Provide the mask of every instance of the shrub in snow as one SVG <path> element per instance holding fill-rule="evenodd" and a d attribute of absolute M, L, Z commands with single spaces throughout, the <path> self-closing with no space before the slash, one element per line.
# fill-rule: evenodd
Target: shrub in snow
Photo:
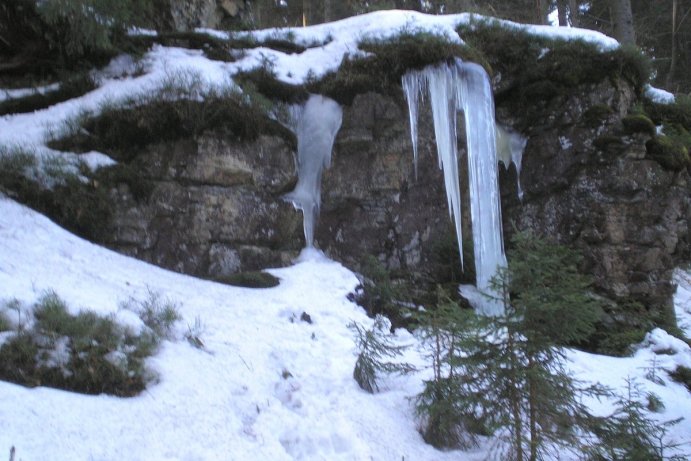
<path fill-rule="evenodd" d="M 687 389 L 691 392 L 691 368 L 681 365 L 679 365 L 673 372 L 669 373 L 671 378 L 675 381 L 685 385 Z"/>
<path fill-rule="evenodd" d="M 361 289 L 357 289 L 355 293 L 349 295 L 349 299 L 364 308 L 370 316 L 382 315 L 389 319 L 395 328 L 408 326 L 410 323 L 409 308 L 414 306 L 411 302 L 411 297 L 409 288 L 399 280 L 392 280 L 390 273 L 379 260 L 368 254 L 361 262 L 362 275 L 361 280 Z"/>
<path fill-rule="evenodd" d="M 159 293 L 149 291 L 147 297 L 143 300 L 137 300 L 132 298 L 121 305 L 121 308 L 127 309 L 136 313 L 157 338 L 168 339 L 175 339 L 176 336 L 174 328 L 177 321 L 181 319 L 177 306 L 172 300 L 161 298 Z"/>
<path fill-rule="evenodd" d="M 83 311 L 76 315 L 70 314 L 64 301 L 53 292 L 47 292 L 33 305 L 33 322 L 25 328 L 19 326 L 0 348 L 0 379 L 32 387 L 41 385 L 90 394 L 106 393 L 121 396 L 131 396 L 139 393 L 153 376 L 145 368 L 145 359 L 155 351 L 160 338 L 152 332 L 136 334 L 129 329 L 119 325 L 110 317 L 104 317 L 89 311 Z"/>
<path fill-rule="evenodd" d="M 667 439 L 666 435 L 670 427 L 679 423 L 682 418 L 661 423 L 649 417 L 642 400 L 644 395 L 633 381 L 627 379 L 627 394 L 617 399 L 614 413 L 595 423 L 594 432 L 598 440 L 587 449 L 587 459 L 599 461 L 661 461 L 665 460 L 682 461 L 688 459 L 683 455 L 668 455 L 669 450 L 679 447 Z"/>
<path fill-rule="evenodd" d="M 248 288 L 269 288 L 278 286 L 280 282 L 278 278 L 266 272 L 260 271 L 245 271 L 223 276 L 214 277 L 213 280 L 230 285 Z"/>
<path fill-rule="evenodd" d="M 185 339 L 194 347 L 198 349 L 204 349 L 205 347 L 204 343 L 201 339 L 201 335 L 203 334 L 204 330 L 204 326 L 199 317 L 196 317 L 193 325 L 188 325 L 187 331 L 184 335 Z"/>
<path fill-rule="evenodd" d="M 401 357 L 403 350 L 407 347 L 394 344 L 389 333 L 390 324 L 388 320 L 378 315 L 370 329 L 366 329 L 361 325 L 354 323 L 349 324 L 349 328 L 355 333 L 356 345 L 359 352 L 354 369 L 353 377 L 362 389 L 370 393 L 376 393 L 379 389 L 377 382 L 378 377 L 381 373 L 390 374 L 394 373 L 403 374 L 412 372 L 416 369 L 410 364 L 386 360 Z"/>
<path fill-rule="evenodd" d="M 7 331 L 11 329 L 11 325 L 9 317 L 4 311 L 0 310 L 0 332 L 2 332 Z"/>

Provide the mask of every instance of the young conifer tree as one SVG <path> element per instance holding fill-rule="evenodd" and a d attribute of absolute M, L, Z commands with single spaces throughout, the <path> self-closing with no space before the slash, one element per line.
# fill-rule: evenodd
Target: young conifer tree
<path fill-rule="evenodd" d="M 441 364 L 434 380 L 428 382 L 418 401 L 418 409 L 428 424 L 423 433 L 431 432 L 429 424 L 435 422 L 430 416 L 437 403 L 432 392 L 439 380 L 437 374 L 452 382 L 447 388 L 452 388 L 454 405 L 463 416 L 456 419 L 459 429 L 469 430 L 468 421 L 476 421 L 475 426 L 500 438 L 501 442 L 495 446 L 503 460 L 536 461 L 551 452 L 577 448 L 580 434 L 588 429 L 589 415 L 580 397 L 599 393 L 599 389 L 583 387 L 565 372 L 563 344 L 580 341 L 591 333 L 601 313 L 598 299 L 589 294 L 590 279 L 578 272 L 578 257 L 572 250 L 537 238 L 527 233 L 517 233 L 512 242 L 508 268 L 501 269 L 493 281 L 495 292 L 500 294 L 505 310 L 502 316 L 480 318 L 476 316 L 450 313 L 446 321 L 453 323 L 450 345 L 438 354 Z"/>

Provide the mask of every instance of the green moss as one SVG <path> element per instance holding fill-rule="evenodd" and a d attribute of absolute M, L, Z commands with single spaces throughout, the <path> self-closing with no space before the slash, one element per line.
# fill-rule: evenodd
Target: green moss
<path fill-rule="evenodd" d="M 135 395 L 144 389 L 148 374 L 144 366 L 144 359 L 153 353 L 157 342 L 156 338 L 149 334 L 135 335 L 117 324 L 110 317 L 103 317 L 89 311 L 74 315 L 69 314 L 65 303 L 53 292 L 48 292 L 38 300 L 33 310 L 35 321 L 32 329 L 20 331 L 0 347 L 0 378 L 31 387 L 41 385 L 90 394 L 106 393 L 121 396 Z"/>
<path fill-rule="evenodd" d="M 154 94 L 142 100 L 135 100 L 123 107 L 105 107 L 99 115 L 77 121 L 72 132 L 61 138 L 51 141 L 48 146 L 58 149 L 82 152 L 93 150 L 107 153 L 118 161 L 130 162 L 145 146 L 198 136 L 207 131 L 214 131 L 225 136 L 240 140 L 253 140 L 262 134 L 278 134 L 287 137 L 286 130 L 279 123 L 270 119 L 262 108 L 239 92 L 233 91 L 210 92 L 201 98 L 187 98 L 184 94 L 178 95 L 179 99 L 174 99 L 175 95 L 168 95 L 185 89 L 166 90 L 160 94 Z"/>
<path fill-rule="evenodd" d="M 569 41 L 535 36 L 520 29 L 506 27 L 494 22 L 485 21 L 459 26 L 458 31 L 464 41 L 487 57 L 490 66 L 511 83 L 497 95 L 497 101 L 514 100 L 522 107 L 535 103 L 534 97 L 551 98 L 572 93 L 574 86 L 597 83 L 607 78 L 612 79 L 624 78 L 640 90 L 649 79 L 650 73 L 649 61 L 639 50 L 625 47 L 621 47 L 614 50 L 602 51 L 594 44 L 578 40 Z"/>
<path fill-rule="evenodd" d="M 626 116 L 622 119 L 622 123 L 626 132 L 630 134 L 637 133 L 643 133 L 654 137 L 656 133 L 656 127 L 650 118 L 643 114 L 639 113 L 635 113 Z"/>
<path fill-rule="evenodd" d="M 621 137 L 609 134 L 604 135 L 600 136 L 593 141 L 593 145 L 599 150 L 606 153 L 616 153 L 620 152 L 624 144 Z"/>
<path fill-rule="evenodd" d="M 281 81 L 277 79 L 276 74 L 266 67 L 259 67 L 253 70 L 236 74 L 234 80 L 245 89 L 247 89 L 250 93 L 254 91 L 273 101 L 279 101 L 292 104 L 305 102 L 309 95 L 306 89 L 301 85 L 292 85 Z"/>
<path fill-rule="evenodd" d="M 264 41 L 258 42 L 258 45 L 264 47 L 272 49 L 283 53 L 290 54 L 298 54 L 303 52 L 307 50 L 307 47 L 295 43 L 288 38 L 283 39 L 275 37 L 277 38 L 268 38 Z"/>
<path fill-rule="evenodd" d="M 42 93 L 36 92 L 30 95 L 23 97 L 10 99 L 0 102 L 0 116 L 8 114 L 23 113 L 27 113 L 46 108 L 53 105 L 82 95 L 96 88 L 96 84 L 89 74 L 83 74 L 71 78 L 61 82 L 59 88 L 55 90 Z"/>
<path fill-rule="evenodd" d="M 626 329 L 622 331 L 611 332 L 599 341 L 596 351 L 600 354 L 621 357 L 629 356 L 633 351 L 632 346 L 641 342 L 645 338 L 646 332 L 645 330 L 637 329 Z"/>
<path fill-rule="evenodd" d="M 660 164 L 663 168 L 675 171 L 679 171 L 691 165 L 691 160 L 686 146 L 679 140 L 673 137 L 667 136 L 658 136 L 646 142 L 646 149 L 649 156 Z"/>
<path fill-rule="evenodd" d="M 342 104 L 349 105 L 357 94 L 373 91 L 385 94 L 399 93 L 401 78 L 407 71 L 446 61 L 456 57 L 486 65 L 482 56 L 469 47 L 452 42 L 444 37 L 431 33 L 403 31 L 400 35 L 381 40 L 369 39 L 361 41 L 358 45 L 360 49 L 369 53 L 367 57 L 346 57 L 337 71 L 328 74 L 318 81 L 309 82 L 307 86 L 309 91 L 327 95 Z"/>
<path fill-rule="evenodd" d="M 644 100 L 644 107 L 646 112 L 657 125 L 665 124 L 676 124 L 681 126 L 691 132 L 691 96 L 687 95 L 677 95 L 673 104 L 667 104 L 655 103 L 649 100 Z"/>
<path fill-rule="evenodd" d="M 40 171 L 34 155 L 20 150 L 0 150 L 0 190 L 14 199 L 48 216 L 60 225 L 77 234 L 92 241 L 103 242 L 104 233 L 112 217 L 112 207 L 106 189 L 92 182 L 86 182 L 72 172 L 58 172 L 48 178 L 56 183 L 49 188 L 37 178 L 46 174 Z"/>
<path fill-rule="evenodd" d="M 599 126 L 607 120 L 613 113 L 613 111 L 611 107 L 605 104 L 595 104 L 586 110 L 581 117 L 581 122 L 589 127 L 595 127 Z"/>
<path fill-rule="evenodd" d="M 280 279 L 268 273 L 260 271 L 251 271 L 247 272 L 241 272 L 225 276 L 213 278 L 214 280 L 225 284 L 249 288 L 271 288 L 279 285 Z"/>
<path fill-rule="evenodd" d="M 687 389 L 691 392 L 691 368 L 681 365 L 679 365 L 674 371 L 670 373 L 670 377 L 675 381 L 685 385 Z"/>

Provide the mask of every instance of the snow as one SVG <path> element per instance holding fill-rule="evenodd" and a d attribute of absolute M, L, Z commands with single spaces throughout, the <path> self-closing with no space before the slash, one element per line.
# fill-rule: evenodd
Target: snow
<path fill-rule="evenodd" d="M 674 282 L 676 283 L 677 287 L 674 298 L 675 313 L 678 322 L 678 326 L 684 333 L 687 337 L 691 337 L 691 267 L 687 267 L 687 271 L 678 268 L 674 275 Z"/>
<path fill-rule="evenodd" d="M 0 381 L 0 451 L 16 446 L 18 459 L 26 461 L 91 459 L 128 461 L 157 459 L 180 460 L 421 460 L 481 460 L 487 455 L 486 447 L 470 452 L 440 452 L 422 442 L 410 398 L 420 391 L 427 372 L 384 380 L 381 394 L 370 395 L 360 390 L 351 377 L 356 354 L 349 322 L 371 325 L 361 308 L 345 299 L 359 282 L 353 273 L 314 249 L 306 249 L 292 267 L 269 270 L 282 281 L 278 287 L 259 290 L 230 287 L 178 274 L 114 253 L 69 234 L 44 217 L 8 199 L 0 198 L 0 283 L 5 301 L 15 298 L 27 306 L 51 288 L 74 310 L 88 308 L 104 314 L 115 313 L 117 321 L 139 323 L 121 304 L 131 297 L 143 299 L 151 290 L 179 303 L 183 318 L 177 327 L 181 329 L 200 319 L 204 326 L 201 337 L 206 349 L 196 349 L 185 340 L 167 341 L 149 363 L 161 380 L 136 397 L 86 396 L 48 388 L 30 389 Z M 577 378 L 621 388 L 630 377 L 661 398 L 667 409 L 656 417 L 666 420 L 691 414 L 691 397 L 682 385 L 669 381 L 665 372 L 679 365 L 691 366 L 691 351 L 686 344 L 656 329 L 633 358 L 616 358 L 569 351 L 570 365 Z M 691 441 L 691 426 L 683 424 L 674 427 L 670 437 L 678 441 Z M 395 342 L 416 346 L 416 338 L 399 329 Z M 403 360 L 421 365 L 420 352 L 413 346 Z M 605 415 L 612 405 L 595 401 L 592 408 Z M 653 364 L 664 386 L 646 378 Z M 312 325 L 298 320 L 303 312 L 310 314 Z"/>
<path fill-rule="evenodd" d="M 137 397 L 88 396 L 42 387 L 31 389 L 0 381 L 0 459 L 16 446 L 16 459 L 25 461 L 60 460 L 295 460 L 460 461 L 486 459 L 489 446 L 470 451 L 439 451 L 425 444 L 419 434 L 411 398 L 419 392 L 430 371 L 382 380 L 382 393 L 371 395 L 360 390 L 352 378 L 355 355 L 354 338 L 347 325 L 354 321 L 367 326 L 372 325 L 362 309 L 345 298 L 359 284 L 355 274 L 312 248 L 304 251 L 291 267 L 268 270 L 282 281 L 278 287 L 259 290 L 232 287 L 177 274 L 113 252 L 72 235 L 40 215 L 0 195 L 0 305 L 17 298 L 24 311 L 48 290 L 54 290 L 74 312 L 90 308 L 136 330 L 143 328 L 142 321 L 122 304 L 130 299 L 145 299 L 151 291 L 178 304 L 182 317 L 174 337 L 181 338 L 191 325 L 202 325 L 198 332 L 205 347 L 199 350 L 183 339 L 164 341 L 159 352 L 147 362 L 160 378 Z M 96 74 L 99 87 L 85 95 L 33 113 L 0 116 L 0 145 L 26 147 L 40 156 L 78 160 L 78 155 L 57 153 L 45 146 L 47 135 L 67 120 L 85 112 L 97 112 L 103 104 L 151 92 L 177 72 L 196 72 L 207 86 L 229 85 L 232 74 L 271 61 L 279 77 L 292 83 L 336 69 L 346 54 L 358 54 L 357 42 L 364 37 L 388 37 L 404 31 L 424 30 L 458 40 L 454 26 L 471 20 L 471 15 L 430 16 L 407 11 L 380 12 L 313 27 L 252 32 L 257 37 L 291 33 L 300 43 L 325 43 L 300 54 L 289 55 L 263 48 L 252 49 L 236 63 L 209 61 L 198 51 L 156 45 L 138 63 L 122 57 Z M 612 358 L 569 350 L 569 367 L 577 378 L 623 388 L 628 376 L 659 395 L 667 409 L 656 417 L 661 421 L 691 415 L 691 398 L 683 386 L 668 379 L 666 371 L 691 362 L 690 347 L 655 329 L 632 358 Z M 580 38 L 596 42 L 604 49 L 617 45 L 611 39 L 588 31 L 525 26 L 504 21 L 506 27 L 521 27 L 532 33 L 569 39 Z M 679 270 L 675 303 L 680 326 L 688 333 L 691 326 L 691 274 Z M 394 341 L 411 346 L 403 360 L 419 366 L 423 364 L 416 337 L 399 329 Z M 686 422 L 672 428 L 671 437 L 678 442 L 691 442 L 691 426 Z M 82 158 L 92 167 L 111 162 L 95 151 Z M 594 401 L 591 407 L 605 414 L 612 404 Z M 664 385 L 647 379 L 652 366 Z M 299 320 L 304 311 L 313 319 L 311 324 Z"/>
<path fill-rule="evenodd" d="M 205 326 L 202 337 L 206 350 L 195 349 L 185 341 L 167 342 L 150 363 L 160 376 L 160 381 L 136 398 L 120 399 L 108 396 L 84 396 L 47 388 L 28 389 L 0 381 L 0 451 L 14 445 L 21 460 L 62 460 L 229 459 L 305 460 L 370 459 L 454 459 L 421 443 L 407 398 L 416 391 L 419 380 L 375 396 L 362 392 L 351 378 L 355 359 L 353 334 L 346 326 L 352 321 L 370 324 L 362 309 L 345 299 L 359 282 L 353 273 L 313 249 L 304 251 L 293 267 L 270 270 L 282 282 L 277 288 L 258 290 L 229 287 L 170 272 L 109 251 L 69 234 L 44 217 L 5 198 L 0 198 L 0 286 L 5 299 L 15 298 L 28 305 L 45 291 L 53 288 L 72 310 L 88 308 L 103 314 L 122 312 L 121 303 L 131 297 L 143 299 L 150 290 L 181 304 L 182 325 L 190 325 L 199 317 Z M 311 316 L 313 324 L 298 321 L 303 311 Z M 286 380 L 281 376 L 284 370 L 293 375 Z"/>
<path fill-rule="evenodd" d="M 272 37 L 286 37 L 305 45 L 324 44 L 312 47 L 301 53 L 286 53 L 262 47 L 247 49 L 241 58 L 232 63 L 208 60 L 201 51 L 154 45 L 139 63 L 126 56 L 116 57 L 109 66 L 93 74 L 100 83 L 98 88 L 82 96 L 30 114 L 19 114 L 0 117 L 0 145 L 34 146 L 38 155 L 61 155 L 45 147 L 46 138 L 52 130 L 59 129 L 64 122 L 82 113 L 97 112 L 104 103 L 116 103 L 138 94 L 149 94 L 170 76 L 180 72 L 195 72 L 210 87 L 231 85 L 232 75 L 266 65 L 272 67 L 278 78 L 289 83 L 302 83 L 309 77 L 319 77 L 330 71 L 336 70 L 346 56 L 357 56 L 363 53 L 358 48 L 358 43 L 364 39 L 383 39 L 393 37 L 403 32 L 425 32 L 444 36 L 451 42 L 463 43 L 454 29 L 461 24 L 471 24 L 495 19 L 467 13 L 437 16 L 402 10 L 388 10 L 357 16 L 330 23 L 301 28 L 281 28 L 231 34 L 232 33 L 202 29 L 198 30 L 222 38 L 250 36 L 260 41 Z M 502 26 L 520 29 L 532 34 L 566 40 L 583 40 L 598 44 L 603 50 L 618 46 L 616 41 L 602 34 L 585 29 L 524 25 L 506 21 L 498 21 Z M 5 90 L 0 88 L 0 100 L 8 96 L 15 97 L 32 90 Z M 45 87 L 36 91 L 45 91 L 53 87 Z M 147 34 L 146 30 L 132 33 Z"/>
<path fill-rule="evenodd" d="M 653 102 L 661 104 L 673 104 L 675 101 L 675 96 L 671 93 L 665 90 L 653 87 L 649 84 L 646 84 L 644 90 L 644 94 Z"/>

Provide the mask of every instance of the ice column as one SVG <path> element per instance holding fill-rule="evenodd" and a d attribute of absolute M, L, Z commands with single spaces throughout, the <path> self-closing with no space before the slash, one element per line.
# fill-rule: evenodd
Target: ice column
<path fill-rule="evenodd" d="M 495 132 L 494 106 L 490 83 L 486 73 L 479 65 L 456 60 L 452 63 L 429 66 L 420 71 L 408 72 L 403 78 L 402 84 L 409 104 L 413 145 L 417 144 L 417 117 L 418 99 L 427 89 L 430 97 L 440 167 L 443 168 L 448 206 L 456 228 L 460 254 L 462 255 L 462 241 L 456 127 L 456 115 L 461 109 L 464 113 L 467 141 L 470 203 L 477 282 L 477 289 L 492 296 L 490 282 L 499 267 L 506 267 L 503 243 L 498 184 L 498 165 Z M 503 308 L 500 303 L 487 300 L 476 306 L 479 312 L 489 315 L 501 314 Z"/>
<path fill-rule="evenodd" d="M 297 161 L 298 181 L 293 191 L 283 196 L 283 199 L 292 202 L 293 206 L 303 211 L 303 224 L 306 247 L 314 246 L 314 229 L 319 216 L 320 202 L 321 178 L 323 169 L 330 167 L 333 143 L 342 121 L 342 109 L 335 101 L 320 95 L 311 95 L 304 106 L 291 108 L 291 121 L 290 125 L 297 137 L 298 145 L 298 157 Z"/>

